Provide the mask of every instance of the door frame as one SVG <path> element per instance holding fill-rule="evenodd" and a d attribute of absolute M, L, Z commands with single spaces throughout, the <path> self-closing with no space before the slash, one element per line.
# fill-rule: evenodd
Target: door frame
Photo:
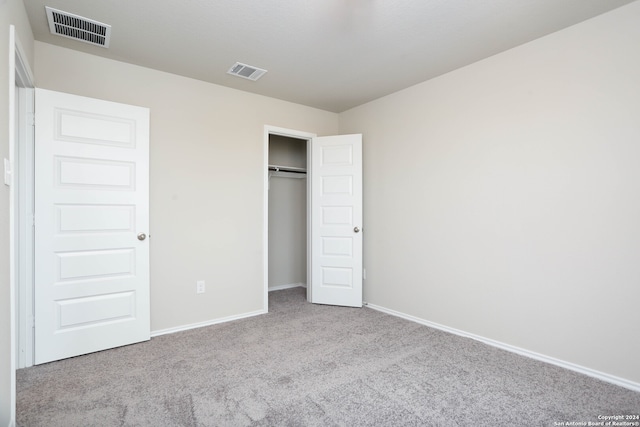
<path fill-rule="evenodd" d="M 13 138 L 18 150 L 18 160 L 17 173 L 13 179 L 17 180 L 18 202 L 15 212 L 19 214 L 17 244 L 14 248 L 16 252 L 18 273 L 16 283 L 16 331 L 17 337 L 16 356 L 17 368 L 29 367 L 33 365 L 34 357 L 34 313 L 33 309 L 34 247 L 34 161 L 34 91 L 33 79 L 21 47 L 17 47 L 16 52 L 16 80 L 15 84 L 18 88 L 16 107 L 17 118 L 16 122 L 18 139 Z"/>
<path fill-rule="evenodd" d="M 9 159 L 11 171 L 11 178 L 9 208 L 9 249 L 10 267 L 9 276 L 10 296 L 9 307 L 10 315 L 10 367 L 11 373 L 10 420 L 15 422 L 16 398 L 16 387 L 15 372 L 17 368 L 33 365 L 33 332 L 29 321 L 33 316 L 33 221 L 29 219 L 27 212 L 33 212 L 33 130 L 31 116 L 34 103 L 34 78 L 27 60 L 27 56 L 17 35 L 15 25 L 9 25 L 9 124 Z"/>
<path fill-rule="evenodd" d="M 308 132 L 289 129 L 268 125 L 264 125 L 264 132 L 263 155 L 263 309 L 264 313 L 268 313 L 268 252 L 269 242 L 268 238 L 269 234 L 268 220 L 269 180 L 269 173 L 268 169 L 269 161 L 269 135 L 275 135 L 293 138 L 306 141 L 307 149 L 307 300 L 310 301 L 311 295 L 311 243 L 310 234 L 311 230 L 310 226 L 311 222 L 311 181 L 310 177 L 311 167 L 311 146 L 313 139 L 317 134 Z"/>

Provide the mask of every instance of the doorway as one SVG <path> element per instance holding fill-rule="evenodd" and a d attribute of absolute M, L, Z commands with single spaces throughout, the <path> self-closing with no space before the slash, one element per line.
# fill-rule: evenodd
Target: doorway
<path fill-rule="evenodd" d="M 134 225 L 146 230 L 148 222 L 148 179 L 146 175 L 148 152 L 148 109 L 23 86 L 24 78 L 18 78 L 18 57 L 16 53 L 16 78 L 14 99 L 15 119 L 11 157 L 13 161 L 11 247 L 12 285 L 15 289 L 12 308 L 15 315 L 12 352 L 17 369 L 37 364 L 149 339 L 148 246 L 143 232 L 131 239 L 139 231 Z M 87 250 L 73 249 L 74 240 L 92 246 Z M 96 293 L 90 294 L 92 288 L 81 283 L 87 276 L 92 287 L 103 286 Z M 104 186 L 111 190 L 103 201 Z M 83 194 L 90 199 L 79 200 L 77 194 Z M 107 328 L 119 329 L 109 335 Z M 121 289 L 125 282 L 132 288 Z M 133 308 L 135 316 L 128 314 Z M 35 121 L 36 109 L 39 120 Z"/>
<path fill-rule="evenodd" d="M 268 238 L 268 288 L 270 292 L 295 287 L 306 287 L 307 281 L 307 155 L 306 140 L 278 135 L 269 135 L 269 163 Z"/>
<path fill-rule="evenodd" d="M 307 301 L 322 304 L 357 307 L 362 307 L 363 274 L 362 255 L 362 134 L 317 137 L 310 133 L 265 126 L 264 141 L 264 221 L 263 249 L 264 311 L 268 312 L 268 291 L 303 285 L 300 281 L 306 275 Z M 299 248 L 292 266 L 287 259 L 287 254 L 294 253 L 288 248 Z M 296 220 L 291 219 L 292 209 L 297 212 Z M 291 193 L 297 194 L 298 202 L 293 202 Z M 271 183 L 275 185 L 273 192 L 269 191 Z M 306 257 L 306 266 L 300 261 Z M 306 201 L 306 209 L 302 204 L 302 200 Z M 284 174 L 276 178 L 273 174 Z M 285 218 L 281 222 L 278 215 Z M 278 251 L 271 255 L 270 250 Z M 284 270 L 288 276 L 281 275 Z M 302 223 L 306 215 L 306 224 Z M 306 244 L 304 237 L 306 229 Z"/>
<path fill-rule="evenodd" d="M 310 181 L 307 177 L 310 145 L 315 134 L 269 126 L 265 126 L 265 152 L 264 227 L 265 232 L 264 245 L 264 310 L 268 311 L 268 292 L 300 286 L 307 288 L 307 300 L 310 300 L 309 286 L 310 272 L 309 228 L 310 220 Z"/>

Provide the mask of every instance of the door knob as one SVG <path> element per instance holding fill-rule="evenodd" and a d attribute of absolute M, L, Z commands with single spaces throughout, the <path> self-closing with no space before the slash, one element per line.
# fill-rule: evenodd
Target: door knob
<path fill-rule="evenodd" d="M 145 233 L 139 233 L 137 236 L 138 240 L 142 241 L 146 239 L 146 237 L 147 237 Z"/>
<path fill-rule="evenodd" d="M 355 226 L 357 227 L 354 227 L 354 232 L 357 233 L 360 231 L 359 227 Z"/>

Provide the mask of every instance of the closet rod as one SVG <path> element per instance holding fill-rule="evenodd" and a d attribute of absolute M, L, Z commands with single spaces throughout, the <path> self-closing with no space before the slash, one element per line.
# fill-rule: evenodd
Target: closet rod
<path fill-rule="evenodd" d="M 294 173 L 305 174 L 307 173 L 306 169 L 302 168 L 298 168 L 292 167 L 283 166 L 269 165 L 268 169 L 271 171 L 280 172 L 285 172 Z"/>

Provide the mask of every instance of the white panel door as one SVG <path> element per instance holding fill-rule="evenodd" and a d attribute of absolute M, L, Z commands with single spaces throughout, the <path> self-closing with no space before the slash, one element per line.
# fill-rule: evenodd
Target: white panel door
<path fill-rule="evenodd" d="M 35 178 L 35 364 L 43 363 L 142 341 L 150 339 L 149 263 L 148 230 L 149 225 L 148 190 L 149 109 L 43 90 L 36 88 Z"/>
<path fill-rule="evenodd" d="M 358 134 L 314 138 L 311 144 L 312 149 L 311 186 L 311 298 L 312 303 L 357 307 L 362 307 L 362 136 Z"/>

